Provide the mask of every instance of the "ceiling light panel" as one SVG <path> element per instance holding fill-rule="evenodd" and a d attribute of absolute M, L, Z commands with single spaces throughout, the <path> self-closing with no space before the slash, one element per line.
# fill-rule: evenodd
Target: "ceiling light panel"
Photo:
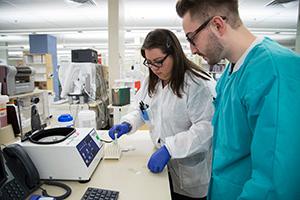
<path fill-rule="evenodd" d="M 0 29 L 26 29 L 45 28 L 80 27 L 93 27 L 97 24 L 102 27 L 107 26 L 107 2 L 101 0 L 101 3 L 97 1 L 98 6 L 92 7 L 74 7 L 62 0 L 46 1 L 45 0 L 33 1 L 26 0 L 24 1 L 15 1 L 13 6 L 4 8 L 0 6 L 0 22 L 3 22 Z"/>
<path fill-rule="evenodd" d="M 17 42 L 28 41 L 29 39 L 29 37 L 28 36 L 14 35 L 9 35 L 7 36 L 3 35 L 1 36 L 0 37 L 0 42 Z"/>

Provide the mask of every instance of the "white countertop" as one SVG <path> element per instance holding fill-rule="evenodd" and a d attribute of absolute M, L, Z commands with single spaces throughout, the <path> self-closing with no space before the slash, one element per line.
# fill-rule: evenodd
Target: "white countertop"
<path fill-rule="evenodd" d="M 151 155 L 155 150 L 150 138 L 148 131 L 137 131 L 135 134 L 122 136 L 119 140 L 119 143 L 122 149 L 134 149 L 127 152 L 123 152 L 122 157 L 118 160 L 102 160 L 96 169 L 89 182 L 83 184 L 76 181 L 63 181 L 72 188 L 72 195 L 66 199 L 75 200 L 80 199 L 88 187 L 94 187 L 119 191 L 119 200 L 169 200 L 171 199 L 167 169 L 166 167 L 162 173 L 156 174 L 151 173 L 147 167 L 148 161 Z M 42 185 L 43 188 L 47 189 L 47 192 L 52 195 L 62 195 L 62 190 L 56 187 Z M 107 131 L 99 131 L 103 137 L 102 139 L 110 139 L 107 135 Z M 34 193 L 41 194 L 40 190 Z"/>

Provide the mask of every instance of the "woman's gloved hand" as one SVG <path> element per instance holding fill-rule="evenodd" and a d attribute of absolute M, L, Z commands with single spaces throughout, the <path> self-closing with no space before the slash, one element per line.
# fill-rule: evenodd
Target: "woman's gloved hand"
<path fill-rule="evenodd" d="M 123 123 L 115 125 L 109 130 L 109 135 L 114 141 L 115 137 L 115 133 L 117 133 L 117 138 L 121 137 L 124 134 L 128 133 L 131 129 L 131 125 L 129 123 L 125 122 L 123 122 Z"/>
<path fill-rule="evenodd" d="M 152 155 L 148 162 L 148 167 L 150 171 L 154 173 L 158 173 L 162 172 L 164 168 L 167 164 L 171 157 L 165 145 L 163 146 L 155 152 Z"/>

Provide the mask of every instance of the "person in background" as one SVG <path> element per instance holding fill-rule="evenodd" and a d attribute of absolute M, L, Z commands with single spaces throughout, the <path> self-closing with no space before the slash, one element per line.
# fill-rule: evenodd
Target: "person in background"
<path fill-rule="evenodd" d="M 209 74 L 188 59 L 186 57 L 177 38 L 173 32 L 165 29 L 157 29 L 148 33 L 141 48 L 141 54 L 145 58 L 144 65 L 149 68 L 149 75 L 144 81 L 141 88 L 136 96 L 135 110 L 121 118 L 122 123 L 114 126 L 109 131 L 109 135 L 113 140 L 117 131 L 117 138 L 124 134 L 134 132 L 145 123 L 149 126 L 152 141 L 158 149 L 153 153 L 148 162 L 148 167 L 151 172 L 156 173 L 161 173 L 167 164 L 172 187 L 171 188 L 172 199 L 182 200 L 187 199 L 205 199 L 207 193 L 211 170 L 211 146 L 212 130 L 211 121 L 213 114 L 213 107 L 212 102 L 214 94 L 215 83 Z"/>
<path fill-rule="evenodd" d="M 211 66 L 217 63 L 224 57 L 230 62 L 217 84 L 217 96 L 215 102 L 215 113 L 213 119 L 214 134 L 213 141 L 213 151 L 212 174 L 208 196 L 212 200 L 269 200 L 300 199 L 300 175 L 299 171 L 300 163 L 300 130 L 300 88 L 300 56 L 291 50 L 282 46 L 268 38 L 260 38 L 253 35 L 244 25 L 239 17 L 238 0 L 179 0 L 176 5 L 177 13 L 182 19 L 183 28 L 193 53 L 202 56 Z"/>

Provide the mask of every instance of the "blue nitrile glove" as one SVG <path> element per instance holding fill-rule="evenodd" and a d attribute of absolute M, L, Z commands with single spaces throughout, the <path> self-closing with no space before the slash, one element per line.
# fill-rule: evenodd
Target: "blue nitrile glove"
<path fill-rule="evenodd" d="M 154 173 L 158 173 L 162 172 L 164 168 L 170 159 L 171 157 L 165 145 L 163 146 L 155 152 L 152 155 L 148 162 L 148 167 L 150 171 Z"/>
<path fill-rule="evenodd" d="M 131 129 L 131 125 L 129 123 L 125 122 L 123 122 L 123 123 L 115 125 L 109 130 L 109 135 L 114 141 L 115 137 L 115 133 L 117 133 L 117 138 L 121 137 L 124 134 L 128 133 Z"/>

